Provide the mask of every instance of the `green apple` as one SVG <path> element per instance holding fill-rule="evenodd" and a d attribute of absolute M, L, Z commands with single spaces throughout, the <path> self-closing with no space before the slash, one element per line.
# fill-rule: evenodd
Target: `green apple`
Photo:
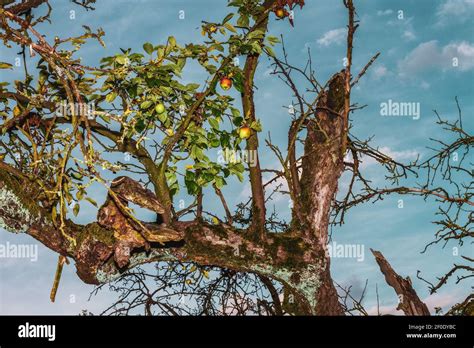
<path fill-rule="evenodd" d="M 156 105 L 155 110 L 157 114 L 161 114 L 165 112 L 165 106 L 161 103 L 160 103 Z"/>

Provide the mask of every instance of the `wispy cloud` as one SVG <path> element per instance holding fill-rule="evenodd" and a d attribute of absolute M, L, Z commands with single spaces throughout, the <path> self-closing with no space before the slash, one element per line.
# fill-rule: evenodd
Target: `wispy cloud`
<path fill-rule="evenodd" d="M 398 64 L 399 71 L 401 76 L 415 74 L 422 71 L 432 69 L 440 69 L 444 71 L 455 68 L 453 64 L 456 60 L 458 64 L 456 68 L 462 71 L 467 71 L 474 68 L 474 44 L 465 41 L 459 42 L 453 42 L 442 47 L 439 44 L 436 40 L 426 42 L 422 43 L 413 50 L 402 60 Z"/>
<path fill-rule="evenodd" d="M 394 13 L 395 12 L 391 9 L 387 9 L 385 10 L 381 10 L 377 11 L 377 16 L 386 16 Z"/>
<path fill-rule="evenodd" d="M 438 18 L 437 25 L 443 25 L 448 23 L 454 16 L 459 23 L 459 21 L 463 22 L 470 18 L 474 15 L 474 0 L 447 0 L 438 7 L 436 14 Z"/>
<path fill-rule="evenodd" d="M 448 310 L 462 298 L 462 295 L 455 291 L 455 293 L 435 294 L 429 296 L 421 300 L 425 303 L 432 314 L 436 312 L 435 308 L 442 308 L 445 313 Z M 380 314 L 385 315 L 389 314 L 394 315 L 405 315 L 402 311 L 396 309 L 397 304 L 392 305 L 384 305 L 379 307 Z M 377 305 L 368 308 L 367 312 L 371 315 L 377 315 Z"/>
<path fill-rule="evenodd" d="M 411 149 L 398 151 L 391 148 L 387 146 L 377 148 L 380 152 L 388 156 L 394 160 L 399 162 L 414 161 L 418 156 L 422 157 L 421 156 L 420 152 L 415 149 Z M 364 169 L 377 163 L 377 161 L 371 157 L 367 156 L 361 156 L 359 159 L 361 163 L 361 169 Z M 346 160 L 352 161 L 352 157 L 349 153 L 346 157 Z"/>
<path fill-rule="evenodd" d="M 380 79 L 385 76 L 388 75 L 389 72 L 385 65 L 376 65 L 372 70 L 372 75 L 376 80 Z"/>
<path fill-rule="evenodd" d="M 344 28 L 337 28 L 339 29 L 334 29 L 327 32 L 319 39 L 316 41 L 322 46 L 328 46 L 332 44 L 340 44 L 345 40 L 346 36 L 346 31 L 348 31 Z"/>
<path fill-rule="evenodd" d="M 407 40 L 408 41 L 412 41 L 416 39 L 416 37 L 415 33 L 411 30 L 405 30 L 403 34 L 403 38 Z"/>

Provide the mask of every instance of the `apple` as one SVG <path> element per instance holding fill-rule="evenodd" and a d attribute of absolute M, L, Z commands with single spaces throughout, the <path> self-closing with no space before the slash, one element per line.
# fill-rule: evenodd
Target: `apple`
<path fill-rule="evenodd" d="M 250 127 L 246 126 L 244 126 L 239 129 L 239 137 L 242 139 L 246 139 L 250 137 L 251 131 Z"/>
<path fill-rule="evenodd" d="M 229 90 L 232 86 L 232 81 L 229 77 L 225 76 L 226 77 L 221 78 L 220 83 L 221 88 L 224 90 Z"/>
<path fill-rule="evenodd" d="M 282 8 L 278 8 L 274 11 L 276 16 L 281 19 L 285 18 L 287 15 L 286 11 Z"/>
<path fill-rule="evenodd" d="M 157 114 L 163 114 L 161 113 L 165 112 L 165 106 L 161 103 L 160 103 L 156 105 L 155 110 Z"/>

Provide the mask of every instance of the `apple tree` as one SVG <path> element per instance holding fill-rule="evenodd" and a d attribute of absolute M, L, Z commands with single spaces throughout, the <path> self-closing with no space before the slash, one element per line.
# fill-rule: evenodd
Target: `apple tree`
<path fill-rule="evenodd" d="M 21 2 L 3 1 L 0 10 L 0 36 L 5 46 L 22 50 L 24 59 L 36 59 L 35 71 L 25 70 L 24 80 L 0 84 L 1 125 L 0 200 L 0 219 L 2 228 L 15 233 L 27 233 L 58 254 L 58 270 L 52 292 L 54 298 L 64 263 L 73 260 L 79 277 L 87 284 L 107 284 L 118 279 L 133 279 L 117 290 L 129 294 L 144 287 L 144 276 L 138 265 L 156 263 L 166 291 L 192 287 L 200 296 L 200 314 L 226 314 L 214 307 L 211 296 L 219 296 L 231 313 L 246 314 L 245 302 L 256 314 L 283 314 L 342 315 L 346 310 L 338 295 L 330 273 L 330 258 L 327 252 L 328 230 L 334 216 L 342 218 L 351 206 L 391 192 L 431 195 L 431 190 L 420 191 L 397 187 L 388 192 L 381 192 L 366 186 L 357 197 L 350 191 L 342 202 L 336 198 L 341 175 L 347 171 L 353 172 L 353 180 L 365 183 L 358 166 L 360 155 L 372 157 L 392 174 L 393 183 L 413 172 L 413 165 L 403 165 L 350 135 L 350 114 L 360 107 L 351 102 L 351 90 L 378 56 L 372 57 L 361 72 L 352 73 L 353 39 L 358 26 L 353 0 L 344 0 L 348 15 L 346 65 L 326 82 L 318 81 L 310 64 L 304 69 L 293 66 L 275 54 L 277 46 L 284 47 L 281 39 L 268 34 L 268 21 L 278 20 L 287 24 L 289 30 L 299 30 L 293 11 L 304 11 L 304 0 L 233 0 L 228 3 L 229 14 L 217 22 L 202 22 L 203 43 L 179 43 L 172 35 L 163 42 L 146 42 L 138 53 L 127 48 L 102 59 L 98 67 L 85 66 L 78 57 L 85 42 L 93 40 L 104 46 L 102 30 L 84 26 L 84 33 L 76 37 L 56 37 L 50 40 L 37 31 L 37 25 L 49 20 L 52 9 L 47 0 L 27 0 Z M 296 102 L 285 147 L 264 139 L 254 100 L 254 76 L 261 57 L 271 57 L 275 73 L 286 82 Z M 284 180 L 291 203 L 291 221 L 281 221 L 267 209 L 269 183 L 262 180 L 263 172 L 272 172 L 275 180 Z M 250 181 L 251 201 L 240 204 L 235 213 L 227 203 L 222 189 L 232 181 Z M 256 154 L 256 161 L 251 165 L 234 161 L 223 163 L 210 154 L 215 150 L 246 151 Z M 182 73 L 188 64 L 194 64 L 208 74 L 205 82 L 183 84 Z M 77 224 L 73 218 L 87 203 L 97 207 L 97 219 L 89 224 Z M 148 315 L 155 303 L 166 313 L 177 313 L 168 302 L 158 300 L 154 295 L 166 297 L 166 293 L 155 293 L 142 302 Z M 258 156 L 263 147 L 273 152 L 281 165 L 280 170 L 262 168 Z M 131 208 L 132 203 L 157 215 L 154 222 L 141 221 Z M 225 214 L 220 216 L 206 210 L 207 197 L 222 203 Z M 91 196 L 97 184 L 107 189 L 101 206 Z M 300 74 L 308 85 L 304 94 L 294 81 L 293 74 Z M 184 192 L 190 197 L 188 206 L 180 207 L 176 201 L 177 194 Z M 82 0 L 73 2 L 92 11 L 95 1 Z M 241 100 L 235 100 L 226 92 L 236 88 Z M 12 67 L 8 62 L 1 62 L 2 74 Z M 40 8 L 47 14 L 35 18 L 34 13 Z M 236 58 L 244 59 L 244 65 L 235 64 Z"/>

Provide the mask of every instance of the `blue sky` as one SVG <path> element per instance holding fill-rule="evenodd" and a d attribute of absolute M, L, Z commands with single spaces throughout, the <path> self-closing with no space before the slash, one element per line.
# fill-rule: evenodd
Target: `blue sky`
<path fill-rule="evenodd" d="M 403 0 L 395 2 L 387 0 L 355 1 L 360 22 L 354 45 L 354 73 L 358 72 L 376 52 L 381 52 L 381 56 L 353 91 L 352 101 L 368 106 L 352 115 L 352 133 L 362 139 L 374 135 L 372 146 L 379 147 L 401 161 L 411 161 L 419 154 L 423 159 L 428 156 L 429 137 L 443 137 L 432 110 L 436 108 L 443 117 L 453 120 L 457 117 L 454 97 L 458 96 L 463 111 L 465 127 L 472 132 L 474 127 L 472 116 L 474 109 L 474 0 Z M 366 308 L 374 310 L 376 283 L 380 297 L 380 304 L 385 313 L 392 312 L 397 302 L 396 294 L 385 282 L 368 248 L 382 251 L 397 272 L 412 279 L 415 288 L 429 306 L 436 304 L 446 308 L 467 296 L 471 291 L 471 283 L 453 287 L 453 280 L 436 295 L 430 296 L 426 286 L 416 278 L 416 270 L 422 270 L 425 277 L 432 280 L 446 272 L 460 258 L 452 253 L 453 245 L 433 247 L 421 255 L 424 245 L 433 240 L 436 202 L 413 197 L 393 196 L 375 204 L 370 203 L 353 209 L 346 219 L 346 224 L 333 230 L 332 239 L 339 244 L 363 244 L 366 258 L 361 262 L 350 258 L 335 258 L 332 262 L 333 277 L 340 284 L 352 284 L 357 291 L 369 280 Z M 120 47 L 142 52 L 143 42 L 164 43 L 171 34 L 182 44 L 201 41 L 200 20 L 219 21 L 228 13 L 223 0 L 98 0 L 95 11 L 87 12 L 67 1 L 53 1 L 52 24 L 43 24 L 40 31 L 50 40 L 57 34 L 64 37 L 81 34 L 83 24 L 106 30 L 105 49 L 95 42 L 88 43 L 80 53 L 86 65 L 97 66 L 101 57 L 118 53 Z M 34 262 L 24 259 L 0 259 L 0 313 L 77 314 L 82 308 L 98 312 L 110 303 L 112 295 L 105 292 L 87 302 L 92 286 L 83 284 L 76 275 L 73 264 L 65 267 L 56 303 L 49 303 L 49 293 L 56 265 L 56 255 L 40 245 L 38 261 Z M 285 21 L 270 21 L 270 34 L 277 36 L 283 34 L 290 62 L 304 67 L 307 47 L 311 49 L 316 76 L 322 84 L 334 73 L 343 68 L 345 31 L 347 15 L 341 1 L 308 0 L 304 10 L 295 10 L 295 27 L 291 28 Z M 270 132 L 274 143 L 285 144 L 290 120 L 287 109 L 292 100 L 291 93 L 285 85 L 269 74 L 270 61 L 263 57 L 256 75 L 256 108 L 264 129 L 261 137 Z M 380 104 L 389 100 L 421 103 L 421 117 L 417 120 L 407 117 L 381 117 Z M 244 184 L 232 183 L 223 191 L 232 205 L 246 199 L 250 191 L 247 179 Z M 383 172 L 373 162 L 365 161 L 364 168 L 366 176 L 383 186 Z M 1 231 L 0 243 L 37 244 L 33 239 L 22 235 L 14 235 Z M 204 76 L 201 71 L 190 67 L 183 75 L 185 82 L 202 82 Z M 278 164 L 272 152 L 262 148 L 260 155 L 264 166 L 276 168 Z M 288 197 L 276 197 L 273 204 L 284 217 L 288 210 Z M 77 221 L 87 222 L 95 219 L 95 210 L 83 207 Z M 1 61 L 14 61 L 18 50 L 1 47 Z M 21 68 L 2 75 L 2 81 L 21 78 Z M 223 213 L 216 200 L 210 200 L 207 210 Z M 97 188 L 95 196 L 99 202 L 105 198 L 105 190 Z M 472 246 L 465 246 L 461 254 L 473 256 Z M 398 208 L 398 201 L 404 199 L 403 209 Z M 186 14 L 184 19 L 178 18 L 181 10 Z M 453 66 L 453 58 L 458 58 L 458 66 Z M 341 181 L 341 187 L 348 183 L 345 177 Z M 73 10 L 76 19 L 69 19 Z"/>

